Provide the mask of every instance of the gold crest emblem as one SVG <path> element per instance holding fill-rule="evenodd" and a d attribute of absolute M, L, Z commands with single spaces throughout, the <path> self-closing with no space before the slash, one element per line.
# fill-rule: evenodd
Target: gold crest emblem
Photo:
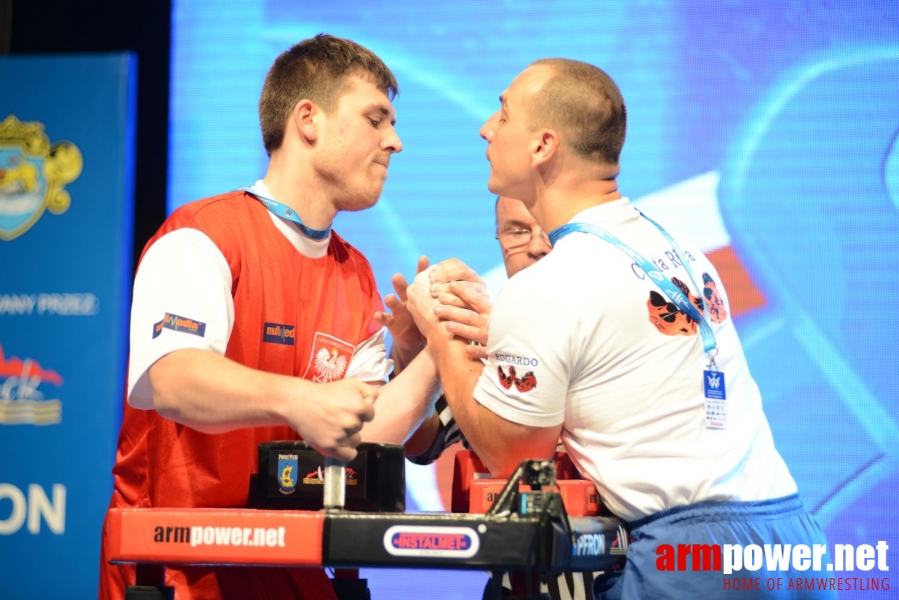
<path fill-rule="evenodd" d="M 75 144 L 65 141 L 51 143 L 41 122 L 21 122 L 13 115 L 9 115 L 0 125 L 0 240 L 10 241 L 26 233 L 40 218 L 46 209 L 56 215 L 64 213 L 71 205 L 71 196 L 64 188 L 81 174 L 83 163 L 81 152 Z"/>

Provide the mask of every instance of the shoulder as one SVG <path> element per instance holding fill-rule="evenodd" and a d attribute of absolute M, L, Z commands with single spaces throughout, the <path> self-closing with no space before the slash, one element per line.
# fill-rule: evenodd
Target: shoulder
<path fill-rule="evenodd" d="M 584 285 L 588 285 L 596 278 L 590 276 L 589 262 L 595 259 L 585 254 L 579 244 L 580 240 L 571 240 L 575 243 L 559 244 L 557 248 L 533 265 L 517 273 L 506 282 L 498 297 L 529 299 L 533 301 L 544 300 L 558 302 L 559 298 L 565 298 L 566 302 L 571 299 L 565 295 L 580 292 Z"/>
<path fill-rule="evenodd" d="M 562 256 L 557 256 L 554 251 L 536 263 L 516 274 L 507 281 L 496 297 L 495 306 L 491 316 L 491 322 L 502 322 L 513 326 L 525 322 L 533 326 L 540 326 L 549 322 L 548 315 L 570 314 L 570 311 L 559 311 L 560 306 L 572 307 L 578 297 L 584 294 L 578 288 L 580 283 L 571 274 L 568 263 Z"/>
<path fill-rule="evenodd" d="M 337 232 L 332 229 L 331 234 L 330 250 L 340 257 L 351 260 L 370 269 L 370 264 L 368 260 L 361 251 L 351 244 Z"/>
<path fill-rule="evenodd" d="M 187 203 L 175 210 L 166 220 L 150 241 L 148 246 L 167 234 L 180 229 L 189 228 L 197 229 L 209 234 L 233 232 L 239 232 L 242 228 L 234 226 L 236 219 L 241 219 L 242 215 L 248 215 L 253 209 L 249 195 L 241 191 L 234 191 Z"/>
<path fill-rule="evenodd" d="M 249 195 L 241 191 L 234 191 L 191 202 L 180 207 L 171 214 L 152 238 L 148 241 L 141 255 L 141 261 L 150 248 L 156 245 L 164 238 L 168 239 L 177 232 L 179 238 L 198 240 L 206 239 L 223 254 L 233 254 L 242 242 L 246 228 L 252 220 L 247 218 L 254 209 L 254 204 L 265 210 L 258 202 L 253 202 Z M 203 235 L 184 235 L 193 232 Z M 234 226 L 238 222 L 242 226 Z"/>
<path fill-rule="evenodd" d="M 242 214 L 249 214 L 255 207 L 260 206 L 258 202 L 253 201 L 251 195 L 239 190 L 226 193 L 194 201 L 184 205 L 175 210 L 167 220 L 164 227 L 168 226 L 172 228 L 213 226 L 219 224 L 223 224 L 224 219 L 238 217 Z M 236 229 L 232 221 L 230 229 Z"/>
<path fill-rule="evenodd" d="M 360 280 L 370 282 L 372 287 L 374 287 L 374 275 L 372 267 L 369 261 L 361 251 L 347 241 L 335 231 L 332 230 L 329 248 L 329 252 L 334 258 L 337 263 L 346 271 L 354 274 L 360 278 Z"/>

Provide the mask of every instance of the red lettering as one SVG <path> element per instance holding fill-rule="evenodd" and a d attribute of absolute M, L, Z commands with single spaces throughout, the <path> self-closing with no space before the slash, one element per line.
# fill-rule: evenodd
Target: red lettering
<path fill-rule="evenodd" d="M 691 551 L 690 545 L 682 544 L 678 544 L 677 551 L 678 553 L 677 570 L 682 571 L 687 570 L 686 564 L 687 558 Z"/>
<path fill-rule="evenodd" d="M 675 555 L 674 548 L 668 544 L 663 544 L 657 547 L 656 553 L 659 557 L 656 562 L 657 570 L 664 571 L 673 571 L 675 568 Z"/>

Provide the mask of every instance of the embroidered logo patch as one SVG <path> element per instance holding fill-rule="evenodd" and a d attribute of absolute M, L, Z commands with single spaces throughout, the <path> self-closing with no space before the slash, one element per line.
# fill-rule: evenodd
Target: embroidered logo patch
<path fill-rule="evenodd" d="M 320 332 L 316 332 L 314 338 L 309 362 L 304 377 L 318 383 L 325 383 L 338 380 L 343 378 L 356 347 L 337 338 Z"/>
<path fill-rule="evenodd" d="M 286 345 L 295 345 L 295 326 L 264 322 L 263 340 L 264 342 L 281 344 Z"/>
<path fill-rule="evenodd" d="M 154 325 L 152 337 L 155 339 L 160 335 L 163 329 L 169 329 L 173 331 L 192 334 L 200 337 L 204 337 L 206 324 L 201 322 L 169 313 L 165 313 L 164 319 Z"/>

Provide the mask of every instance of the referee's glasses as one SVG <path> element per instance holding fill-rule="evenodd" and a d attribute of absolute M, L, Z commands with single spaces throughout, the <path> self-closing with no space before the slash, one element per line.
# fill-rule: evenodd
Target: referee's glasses
<path fill-rule="evenodd" d="M 507 254 L 524 251 L 534 237 L 539 237 L 547 246 L 551 246 L 549 238 L 542 230 L 539 226 L 535 225 L 532 229 L 518 228 L 509 229 L 499 232 L 495 237 L 499 242 L 501 247 Z"/>

